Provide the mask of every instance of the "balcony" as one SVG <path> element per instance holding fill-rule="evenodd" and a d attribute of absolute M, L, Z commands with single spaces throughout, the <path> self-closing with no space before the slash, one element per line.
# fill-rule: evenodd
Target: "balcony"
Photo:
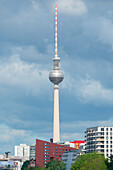
<path fill-rule="evenodd" d="M 104 143 L 99 142 L 97 143 L 95 144 L 97 145 L 104 145 Z"/>
<path fill-rule="evenodd" d="M 105 139 L 103 138 L 97 138 L 96 141 L 103 141 Z"/>

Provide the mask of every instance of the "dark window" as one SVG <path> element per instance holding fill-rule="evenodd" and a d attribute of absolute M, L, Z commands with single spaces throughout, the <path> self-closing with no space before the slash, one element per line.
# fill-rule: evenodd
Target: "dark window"
<path fill-rule="evenodd" d="M 106 132 L 106 135 L 108 135 L 108 132 Z"/>
<path fill-rule="evenodd" d="M 108 145 L 106 145 L 106 148 L 108 148 Z"/>
<path fill-rule="evenodd" d="M 112 139 L 112 137 L 109 138 Z"/>
<path fill-rule="evenodd" d="M 110 132 L 110 135 L 112 135 L 112 132 Z"/>
<path fill-rule="evenodd" d="M 109 142 L 112 144 L 112 141 Z"/>
<path fill-rule="evenodd" d="M 108 152 L 108 149 L 105 151 Z"/>
<path fill-rule="evenodd" d="M 101 128 L 101 131 L 104 131 L 104 128 Z"/>
<path fill-rule="evenodd" d="M 105 142 L 108 144 L 108 141 Z"/>
<path fill-rule="evenodd" d="M 110 131 L 112 131 L 112 128 L 110 128 Z"/>
<path fill-rule="evenodd" d="M 108 131 L 108 128 L 106 128 L 106 131 Z"/>
<path fill-rule="evenodd" d="M 109 151 L 112 152 L 112 149 Z"/>
<path fill-rule="evenodd" d="M 112 148 L 112 145 L 110 145 L 110 148 Z"/>

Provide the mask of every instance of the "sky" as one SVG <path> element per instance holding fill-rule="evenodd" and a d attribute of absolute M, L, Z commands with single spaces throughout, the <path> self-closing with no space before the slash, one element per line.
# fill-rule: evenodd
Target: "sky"
<path fill-rule="evenodd" d="M 61 141 L 84 140 L 84 132 L 88 127 L 97 126 L 113 126 L 113 0 L 107 0 L 45 0 L 0 0 L 0 130 L 0 155 L 7 151 L 11 151 L 13 155 L 14 145 L 19 145 L 20 143 L 35 144 L 36 138 L 49 141 L 52 136 L 53 126 L 53 85 L 49 80 L 48 75 L 52 68 L 52 60 L 54 56 L 54 27 L 55 3 L 58 7 L 58 54 L 61 59 L 61 68 L 64 72 L 64 80 L 60 85 L 60 121 Z"/>

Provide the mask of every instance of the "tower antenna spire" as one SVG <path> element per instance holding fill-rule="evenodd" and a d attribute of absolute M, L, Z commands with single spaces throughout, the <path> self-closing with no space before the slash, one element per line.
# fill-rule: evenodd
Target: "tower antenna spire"
<path fill-rule="evenodd" d="M 59 56 L 58 55 L 57 42 L 57 3 L 55 6 L 55 57 Z"/>

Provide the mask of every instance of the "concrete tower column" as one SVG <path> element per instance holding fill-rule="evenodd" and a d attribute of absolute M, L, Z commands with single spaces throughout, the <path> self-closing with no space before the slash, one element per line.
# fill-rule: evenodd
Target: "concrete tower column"
<path fill-rule="evenodd" d="M 54 87 L 54 116 L 53 131 L 53 142 L 55 143 L 60 142 L 60 135 L 59 120 L 59 86 L 55 84 Z"/>

